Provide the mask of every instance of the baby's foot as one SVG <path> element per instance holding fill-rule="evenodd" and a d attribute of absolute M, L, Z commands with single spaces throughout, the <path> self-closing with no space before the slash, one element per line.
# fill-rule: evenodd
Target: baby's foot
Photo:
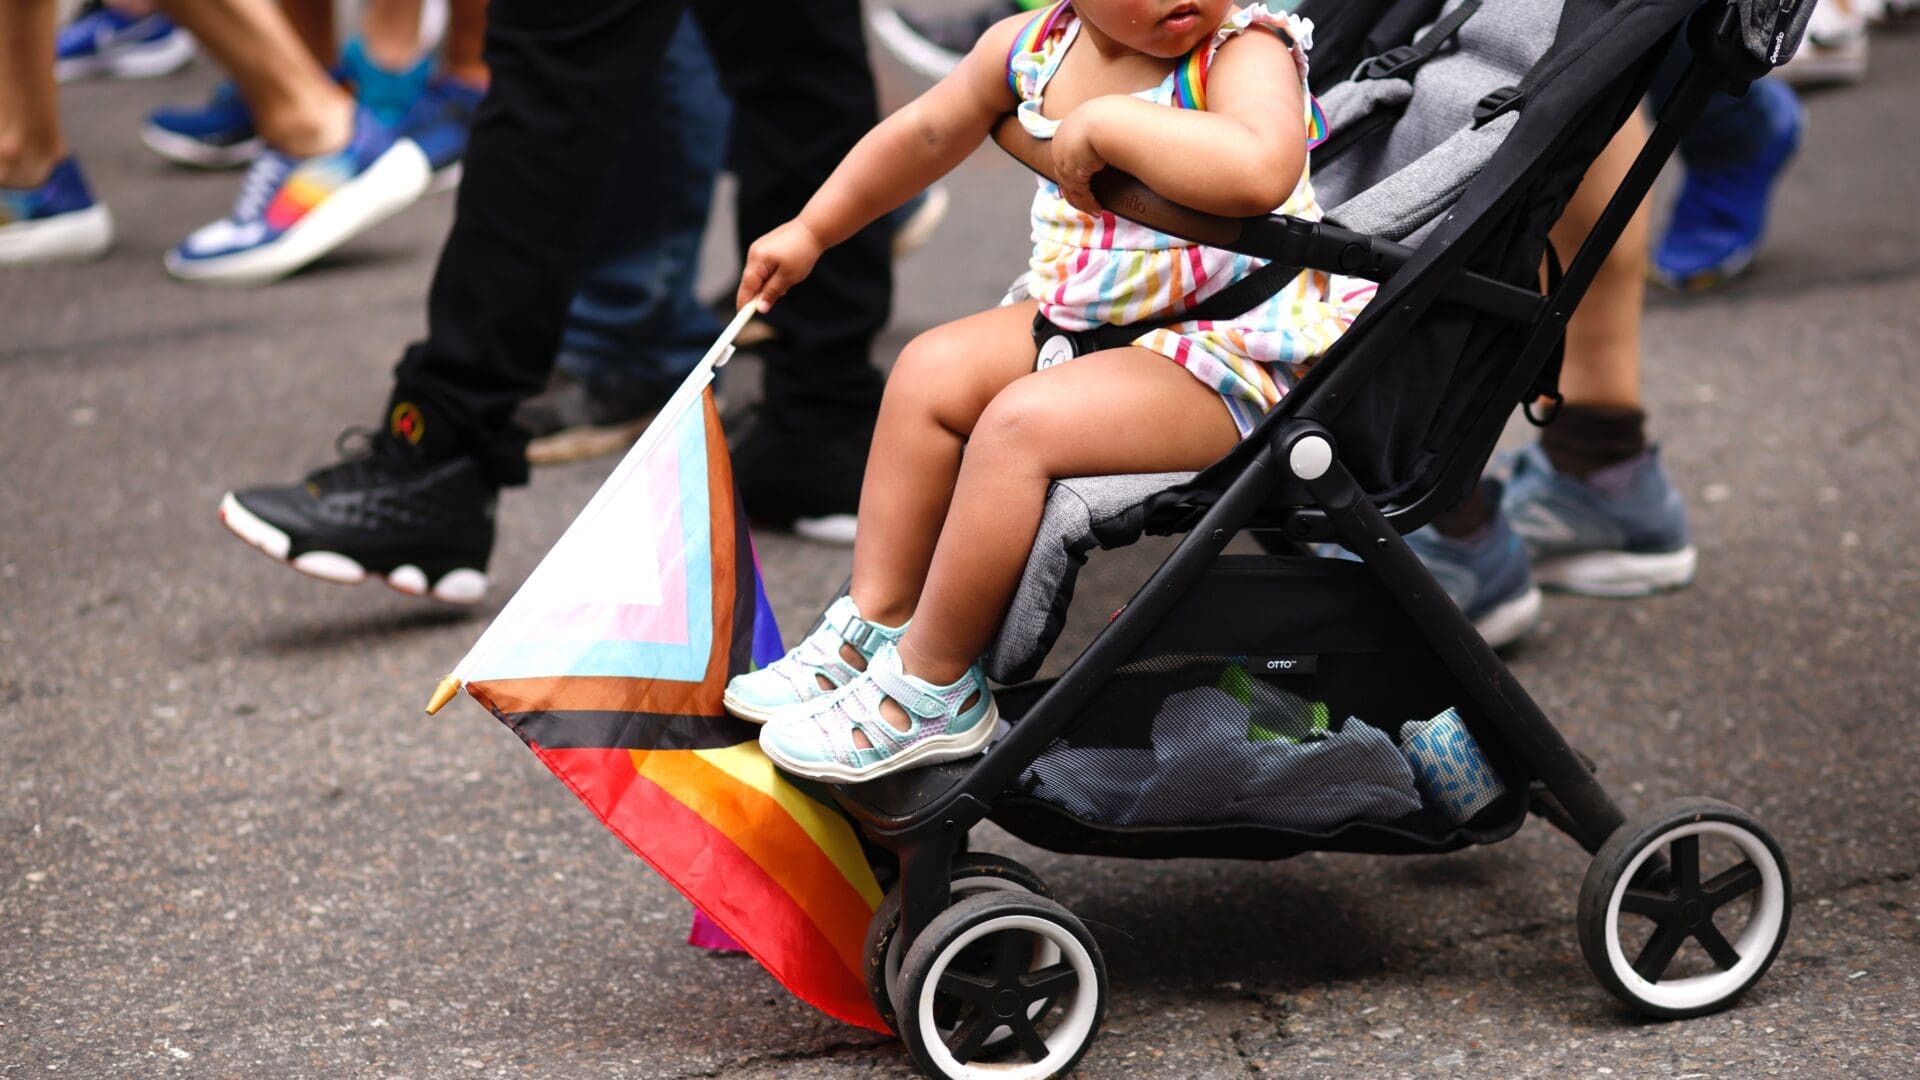
<path fill-rule="evenodd" d="M 822 697 L 807 706 L 784 711 L 765 726 L 759 739 L 763 751 L 782 769 L 799 776 L 842 783 L 857 782 L 911 768 L 968 757 L 981 751 L 992 738 L 999 714 L 981 667 L 976 664 L 951 685 L 935 686 L 905 673 L 895 644 L 889 643 L 874 654 L 866 670 L 841 692 Z M 881 711 L 891 701 L 909 722 L 904 730 L 896 727 Z"/>
<path fill-rule="evenodd" d="M 861 618 L 851 597 L 843 595 L 828 608 L 819 626 L 784 657 L 761 669 L 738 676 L 728 683 L 722 702 L 731 715 L 756 723 L 766 723 L 783 710 L 811 702 L 855 680 L 877 650 L 898 640 L 906 626 L 884 627 Z"/>

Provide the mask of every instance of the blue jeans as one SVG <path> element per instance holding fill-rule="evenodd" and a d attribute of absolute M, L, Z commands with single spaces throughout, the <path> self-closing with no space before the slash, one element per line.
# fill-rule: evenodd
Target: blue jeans
<path fill-rule="evenodd" d="M 1697 125 L 1679 142 L 1678 155 L 1687 169 L 1713 169 L 1742 164 L 1760 157 L 1780 133 L 1790 127 L 1800 106 L 1792 89 L 1778 79 L 1764 78 L 1753 83 L 1743 97 L 1717 93 L 1708 103 Z M 1684 34 L 1680 34 L 1652 81 L 1647 98 L 1656 116 L 1673 92 L 1693 57 Z"/>
<path fill-rule="evenodd" d="M 665 396 L 691 371 L 721 328 L 694 295 L 698 258 L 716 176 L 725 158 L 732 106 L 720 86 L 714 63 L 692 16 L 682 14 L 660 69 L 658 103 L 635 114 L 636 127 L 615 165 L 614 187 L 597 220 L 602 241 L 570 306 L 556 360 L 559 369 L 588 384 L 593 393 L 632 401 Z"/>

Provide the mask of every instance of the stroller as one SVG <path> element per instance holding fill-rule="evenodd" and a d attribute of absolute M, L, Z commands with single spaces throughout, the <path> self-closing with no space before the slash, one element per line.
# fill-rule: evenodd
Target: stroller
<path fill-rule="evenodd" d="M 870 925 L 865 955 L 870 996 L 930 1077 L 1043 1077 L 1070 1071 L 1098 1033 L 1109 985 L 1090 933 L 1025 866 L 964 849 L 969 829 L 985 819 L 1049 851 L 1132 857 L 1282 858 L 1307 851 L 1431 854 L 1507 839 L 1534 813 L 1593 855 L 1578 901 L 1578 943 L 1596 978 L 1631 1008 L 1650 1017 L 1685 1018 L 1725 1008 L 1766 972 L 1788 931 L 1791 889 L 1782 850 L 1757 820 L 1723 801 L 1682 798 L 1629 820 L 1402 539 L 1471 490 L 1515 406 L 1554 400 L 1563 330 L 1589 283 L 1679 139 L 1717 90 L 1738 91 L 1792 54 L 1814 3 L 1804 0 L 1306 0 L 1302 12 L 1317 19 L 1316 75 L 1346 76 L 1318 89 L 1334 133 L 1312 162 L 1326 221 L 1218 218 L 1175 205 L 1111 170 L 1094 179 L 1103 206 L 1164 231 L 1271 260 L 1291 274 L 1308 267 L 1377 279 L 1381 290 L 1352 327 L 1234 452 L 1201 473 L 1087 478 L 1057 482 L 1012 607 L 986 659 L 1009 730 L 982 756 L 834 789 L 878 862 L 898 872 Z M 1638 103 L 1678 34 L 1686 34 L 1695 58 L 1591 236 L 1563 268 L 1545 238 L 1590 163 Z M 1032 680 L 1063 622 L 1078 567 L 1094 547 L 1120 547 L 1146 534 L 1183 535 L 1168 557 L 1058 679 Z M 1003 125 L 1001 144 L 1042 171 L 1046 162 Z M 1338 542 L 1359 561 L 1310 557 L 1304 544 Z M 1222 555 L 1239 533 L 1251 534 L 1266 555 Z"/>

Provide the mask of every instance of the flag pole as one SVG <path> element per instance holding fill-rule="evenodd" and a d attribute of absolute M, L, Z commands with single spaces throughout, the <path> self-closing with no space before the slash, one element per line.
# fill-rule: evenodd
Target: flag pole
<path fill-rule="evenodd" d="M 424 711 L 430 715 L 438 713 L 465 685 L 465 673 L 487 652 L 498 627 L 507 621 L 515 606 L 567 538 L 596 518 L 620 480 L 636 468 L 672 428 L 674 419 L 702 393 L 713 378 L 715 370 L 725 365 L 734 353 L 732 342 L 761 309 L 758 298 L 741 308 L 691 372 L 648 425 L 644 433 L 560 537 L 455 668 L 438 682 Z"/>

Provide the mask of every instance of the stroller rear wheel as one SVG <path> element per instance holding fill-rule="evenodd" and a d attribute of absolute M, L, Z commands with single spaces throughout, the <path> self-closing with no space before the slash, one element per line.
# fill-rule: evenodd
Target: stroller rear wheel
<path fill-rule="evenodd" d="M 870 920 L 864 951 L 867 989 L 873 1005 L 890 1028 L 899 1031 L 894 997 L 905 952 L 897 938 L 902 900 L 900 889 L 897 883 L 890 888 Z M 1016 890 L 1051 899 L 1054 894 L 1033 871 L 1015 860 L 989 852 L 957 854 L 950 863 L 950 889 L 953 901 L 986 892 Z"/>
<path fill-rule="evenodd" d="M 1105 964 L 1091 934 L 1077 918 L 1054 901 L 1023 892 L 995 890 L 960 900 L 932 921 L 908 951 L 902 967 L 899 990 L 899 1032 L 923 1074 L 945 1080 L 1032 1080 L 1064 1074 L 1080 1060 L 1098 1032 L 1107 994 Z"/>
<path fill-rule="evenodd" d="M 1791 889 L 1785 859 L 1773 837 L 1750 814 L 1719 800 L 1691 797 L 1662 804 L 1619 827 L 1593 857 L 1579 897 L 1579 940 L 1587 963 L 1603 986 L 1639 1013 L 1656 1018 L 1686 1018 L 1714 1012 L 1733 1002 L 1767 971 L 1784 942 L 1791 914 Z"/>

